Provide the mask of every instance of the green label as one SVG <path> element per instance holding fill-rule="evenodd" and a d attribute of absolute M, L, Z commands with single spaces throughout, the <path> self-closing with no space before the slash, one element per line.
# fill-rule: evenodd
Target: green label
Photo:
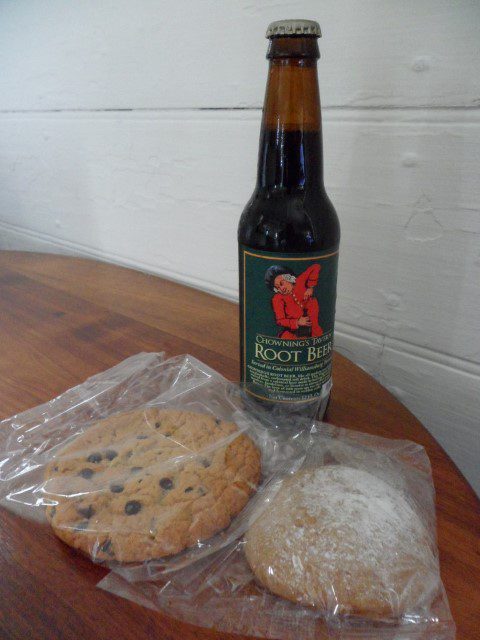
<path fill-rule="evenodd" d="M 278 401 L 307 401 L 319 397 L 323 386 L 331 377 L 338 254 L 338 249 L 315 253 L 301 254 L 282 254 L 259 251 L 240 245 L 240 265 L 243 294 L 241 326 L 242 338 L 242 380 L 248 393 L 263 399 Z"/>

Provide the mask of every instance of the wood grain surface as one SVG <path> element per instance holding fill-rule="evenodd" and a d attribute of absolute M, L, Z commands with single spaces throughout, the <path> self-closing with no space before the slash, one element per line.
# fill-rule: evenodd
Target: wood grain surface
<path fill-rule="evenodd" d="M 237 307 L 229 302 L 157 277 L 94 261 L 28 253 L 4 252 L 0 254 L 0 381 L 1 419 L 47 400 L 88 377 L 140 351 L 165 351 L 168 356 L 189 352 L 233 380 L 238 378 Z M 2 509 L 0 515 L 0 639 L 44 640 L 54 639 L 115 640 L 224 638 L 228 636 L 183 624 L 97 589 L 94 585 L 107 573 L 56 540 L 47 526 L 29 523 Z M 480 591 L 479 587 L 480 563 L 478 548 L 480 529 L 480 505 L 471 488 L 442 449 L 416 419 L 392 395 L 351 362 L 336 354 L 334 364 L 334 389 L 327 419 L 334 424 L 388 437 L 411 439 L 425 446 L 431 460 L 437 496 L 438 537 L 442 574 L 460 640 L 479 638 Z"/>

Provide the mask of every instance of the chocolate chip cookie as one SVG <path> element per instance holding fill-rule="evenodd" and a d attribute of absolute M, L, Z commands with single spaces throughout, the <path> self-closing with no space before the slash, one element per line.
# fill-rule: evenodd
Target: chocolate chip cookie
<path fill-rule="evenodd" d="M 69 545 L 87 553 L 96 560 L 141 561 L 173 555 L 206 539 L 228 526 L 234 516 L 242 510 L 260 479 L 260 452 L 249 437 L 239 433 L 237 426 L 208 415 L 183 411 L 148 408 L 110 417 L 92 426 L 63 449 L 47 467 L 43 489 L 45 497 L 51 504 L 47 509 L 47 516 L 56 535 Z"/>

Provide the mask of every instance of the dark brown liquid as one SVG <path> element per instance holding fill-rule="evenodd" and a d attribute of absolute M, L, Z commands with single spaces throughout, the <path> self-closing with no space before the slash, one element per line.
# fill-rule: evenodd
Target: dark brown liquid
<path fill-rule="evenodd" d="M 241 217 L 238 230 L 238 242 L 253 249 L 282 253 L 302 253 L 328 250 L 338 247 L 340 236 L 340 228 L 337 214 L 325 191 L 323 183 L 321 131 L 281 131 L 266 129 L 261 134 L 257 186 Z M 243 317 L 243 278 L 240 278 L 240 317 Z M 243 336 L 241 331 L 241 360 L 244 352 Z M 301 327 L 306 330 L 308 336 L 309 327 Z M 245 370 L 241 361 L 241 371 Z"/>
<path fill-rule="evenodd" d="M 282 253 L 323 251 L 337 246 L 340 238 L 340 229 L 337 214 L 325 191 L 323 183 L 321 135 L 319 131 L 285 131 L 265 130 L 261 137 L 257 186 L 241 217 L 238 230 L 238 242 L 251 248 Z"/>

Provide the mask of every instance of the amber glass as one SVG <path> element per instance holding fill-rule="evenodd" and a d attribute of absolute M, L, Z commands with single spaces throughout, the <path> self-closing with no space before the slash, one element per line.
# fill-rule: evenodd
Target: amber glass
<path fill-rule="evenodd" d="M 337 214 L 325 191 L 323 180 L 323 159 L 320 103 L 317 70 L 318 46 L 316 36 L 272 37 L 267 56 L 270 60 L 260 137 L 257 182 L 252 196 L 242 214 L 238 229 L 238 243 L 254 249 L 282 253 L 306 253 L 336 248 L 339 244 L 340 230 Z M 240 313 L 243 318 L 243 279 L 240 277 Z M 242 358 L 244 352 L 242 343 L 240 351 Z"/>

